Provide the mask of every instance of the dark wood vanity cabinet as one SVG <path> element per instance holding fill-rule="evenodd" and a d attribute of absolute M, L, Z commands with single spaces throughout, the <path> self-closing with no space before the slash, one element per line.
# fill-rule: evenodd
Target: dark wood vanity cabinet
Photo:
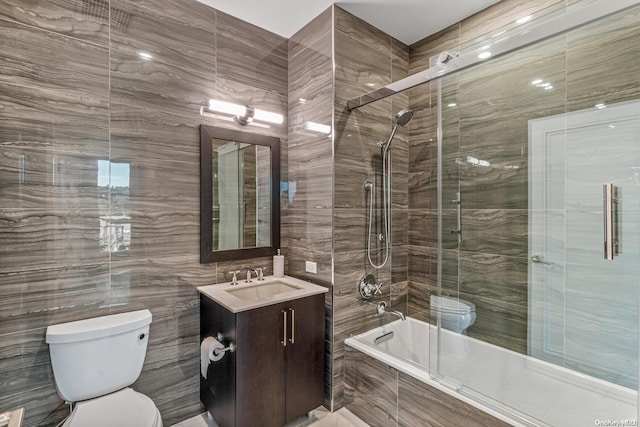
<path fill-rule="evenodd" d="M 209 365 L 207 379 L 201 378 L 201 399 L 220 427 L 234 426 L 239 427 L 280 427 L 323 404 L 324 382 L 324 346 L 325 334 L 324 293 L 307 297 L 236 313 L 231 312 L 205 296 L 201 295 L 201 340 L 221 332 L 227 341 L 233 341 L 236 345 L 236 351 L 225 355 L 223 359 Z"/>

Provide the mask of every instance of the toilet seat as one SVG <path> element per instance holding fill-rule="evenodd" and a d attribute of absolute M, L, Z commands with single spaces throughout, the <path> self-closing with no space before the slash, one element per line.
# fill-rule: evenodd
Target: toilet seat
<path fill-rule="evenodd" d="M 466 314 L 471 313 L 476 311 L 476 308 L 474 304 L 464 300 L 445 296 L 432 295 L 430 300 L 431 302 L 431 307 L 434 311 L 438 311 L 442 313 L 461 314 Z"/>
<path fill-rule="evenodd" d="M 162 427 L 162 421 L 158 410 L 150 398 L 130 388 L 126 388 L 113 393 L 77 403 L 71 415 L 63 425 L 64 427 Z"/>

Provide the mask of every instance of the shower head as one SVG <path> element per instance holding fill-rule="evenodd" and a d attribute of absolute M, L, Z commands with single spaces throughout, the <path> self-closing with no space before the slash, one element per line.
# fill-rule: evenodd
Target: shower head
<path fill-rule="evenodd" d="M 392 131 L 390 136 L 387 142 L 383 147 L 383 152 L 386 153 L 389 149 L 394 136 L 397 130 L 398 126 L 404 126 L 408 124 L 412 119 L 414 114 L 412 110 L 408 109 L 404 109 L 397 113 Z"/>
<path fill-rule="evenodd" d="M 412 119 L 414 114 L 412 110 L 408 109 L 404 109 L 397 113 L 395 121 L 395 125 L 404 126 L 408 124 Z"/>

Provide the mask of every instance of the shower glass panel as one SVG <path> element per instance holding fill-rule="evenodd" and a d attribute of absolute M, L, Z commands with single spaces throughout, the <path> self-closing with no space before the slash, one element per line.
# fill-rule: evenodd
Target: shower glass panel
<path fill-rule="evenodd" d="M 432 123 L 437 123 L 438 134 L 431 150 L 437 160 L 438 239 L 438 287 L 433 293 L 474 304 L 476 319 L 465 333 L 472 339 L 460 344 L 443 325 L 440 313 L 430 317 L 439 330 L 431 338 L 430 372 L 447 385 L 534 425 L 593 425 L 606 420 L 637 420 L 640 253 L 640 24 L 640 6 L 568 32 L 430 82 Z M 566 412 L 572 409 L 576 410 L 568 421 Z M 477 46 L 460 51 L 479 51 Z"/>

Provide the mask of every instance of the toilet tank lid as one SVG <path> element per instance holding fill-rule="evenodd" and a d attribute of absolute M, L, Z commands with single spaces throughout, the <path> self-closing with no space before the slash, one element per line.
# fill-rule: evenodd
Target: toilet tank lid
<path fill-rule="evenodd" d="M 66 343 L 82 341 L 113 335 L 130 331 L 149 325 L 152 319 L 151 311 L 145 309 L 137 311 L 104 316 L 49 326 L 46 332 L 46 342 L 50 344 Z"/>
<path fill-rule="evenodd" d="M 431 295 L 430 300 L 431 305 L 434 310 L 439 310 L 443 312 L 472 312 L 476 310 L 475 304 L 462 299 L 454 298 L 445 296 Z"/>

